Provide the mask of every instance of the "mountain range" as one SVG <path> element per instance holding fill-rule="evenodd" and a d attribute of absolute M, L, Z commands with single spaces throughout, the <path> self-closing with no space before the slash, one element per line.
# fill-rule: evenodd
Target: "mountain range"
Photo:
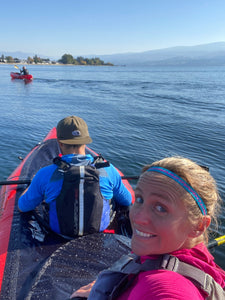
<path fill-rule="evenodd" d="M 208 66 L 210 65 L 215 66 L 225 65 L 225 42 L 217 42 L 213 43 L 191 46 L 180 46 L 142 52 L 136 53 L 122 53 L 107 55 L 87 55 L 83 57 L 89 58 L 98 57 L 105 62 L 109 62 L 115 65 L 135 65 L 158 66 L 176 66 L 180 65 L 187 66 L 195 66 L 199 65 Z M 28 56 L 32 57 L 36 54 L 20 52 L 8 52 L 0 51 L 0 55 L 4 53 L 4 56 L 11 56 L 15 58 L 26 59 Z M 60 58 L 49 57 L 45 55 L 41 55 L 37 54 L 39 56 L 42 58 L 49 58 L 52 60 L 57 60 Z M 75 55 L 71 54 L 75 57 L 79 56 Z"/>
<path fill-rule="evenodd" d="M 154 50 L 147 51 L 139 53 L 129 53 L 110 55 L 101 55 L 100 58 L 106 62 L 109 61 L 114 64 L 121 65 L 121 64 L 128 65 L 136 65 L 159 66 L 164 66 L 193 65 L 225 65 L 225 42 L 219 42 L 215 43 L 205 44 L 193 46 L 180 46 L 162 49 Z"/>

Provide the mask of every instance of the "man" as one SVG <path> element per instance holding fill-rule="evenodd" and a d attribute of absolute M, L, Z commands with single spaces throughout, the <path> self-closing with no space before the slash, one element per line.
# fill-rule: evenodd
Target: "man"
<path fill-rule="evenodd" d="M 57 129 L 57 140 L 63 157 L 55 159 L 55 163 L 39 170 L 33 179 L 30 186 L 19 199 L 18 206 L 20 211 L 25 212 L 33 210 L 40 204 L 44 202 L 48 207 L 48 221 L 51 229 L 57 233 L 69 236 L 76 236 L 105 230 L 110 223 L 111 203 L 112 198 L 117 203 L 122 206 L 129 206 L 131 203 L 131 195 L 122 182 L 121 177 L 113 165 L 104 162 L 98 159 L 96 165 L 93 156 L 85 153 L 85 145 L 92 142 L 86 122 L 82 119 L 76 116 L 69 116 L 58 122 Z"/>
<path fill-rule="evenodd" d="M 29 73 L 25 66 L 24 65 L 21 71 L 20 69 L 20 73 L 24 75 L 28 75 Z"/>

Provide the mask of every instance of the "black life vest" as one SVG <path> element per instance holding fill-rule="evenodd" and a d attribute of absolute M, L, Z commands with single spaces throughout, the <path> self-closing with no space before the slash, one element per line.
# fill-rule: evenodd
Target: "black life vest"
<path fill-rule="evenodd" d="M 78 166 L 70 164 L 64 161 L 60 157 L 56 157 L 53 161 L 58 167 L 58 171 L 63 173 L 63 183 L 61 191 L 57 198 L 55 199 L 56 203 L 56 210 L 60 228 L 60 232 L 63 236 L 74 237 L 80 236 L 97 232 L 99 232 L 101 221 L 103 206 L 103 197 L 100 190 L 99 179 L 99 169 L 109 166 L 109 162 L 105 162 L 102 156 L 96 156 L 92 165 L 84 165 Z"/>
<path fill-rule="evenodd" d="M 164 255 L 154 260 L 146 260 L 142 265 L 140 262 L 140 258 L 134 254 L 130 254 L 124 256 L 110 268 L 101 272 L 89 295 L 88 300 L 114 300 L 126 290 L 131 285 L 133 281 L 140 272 L 145 271 L 159 269 L 163 269 L 176 272 L 186 277 L 190 280 L 200 289 L 206 292 L 208 296 L 206 300 L 220 300 L 225 299 L 225 292 L 222 288 L 210 275 L 191 265 L 180 261 L 177 257 L 170 255 Z"/>

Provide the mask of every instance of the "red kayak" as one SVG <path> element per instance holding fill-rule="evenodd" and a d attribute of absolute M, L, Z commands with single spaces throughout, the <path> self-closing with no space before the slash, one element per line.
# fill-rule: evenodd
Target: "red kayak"
<path fill-rule="evenodd" d="M 15 72 L 11 72 L 10 75 L 12 79 L 18 79 L 29 80 L 33 80 L 33 76 L 31 74 L 25 75 Z"/>

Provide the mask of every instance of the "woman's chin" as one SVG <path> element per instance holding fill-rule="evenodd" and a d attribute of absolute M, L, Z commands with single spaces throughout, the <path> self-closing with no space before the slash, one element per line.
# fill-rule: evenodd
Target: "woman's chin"
<path fill-rule="evenodd" d="M 149 255 L 150 254 L 149 247 L 144 247 L 143 243 L 142 243 L 135 238 L 132 238 L 131 243 L 131 248 L 134 253 L 139 256 Z"/>

